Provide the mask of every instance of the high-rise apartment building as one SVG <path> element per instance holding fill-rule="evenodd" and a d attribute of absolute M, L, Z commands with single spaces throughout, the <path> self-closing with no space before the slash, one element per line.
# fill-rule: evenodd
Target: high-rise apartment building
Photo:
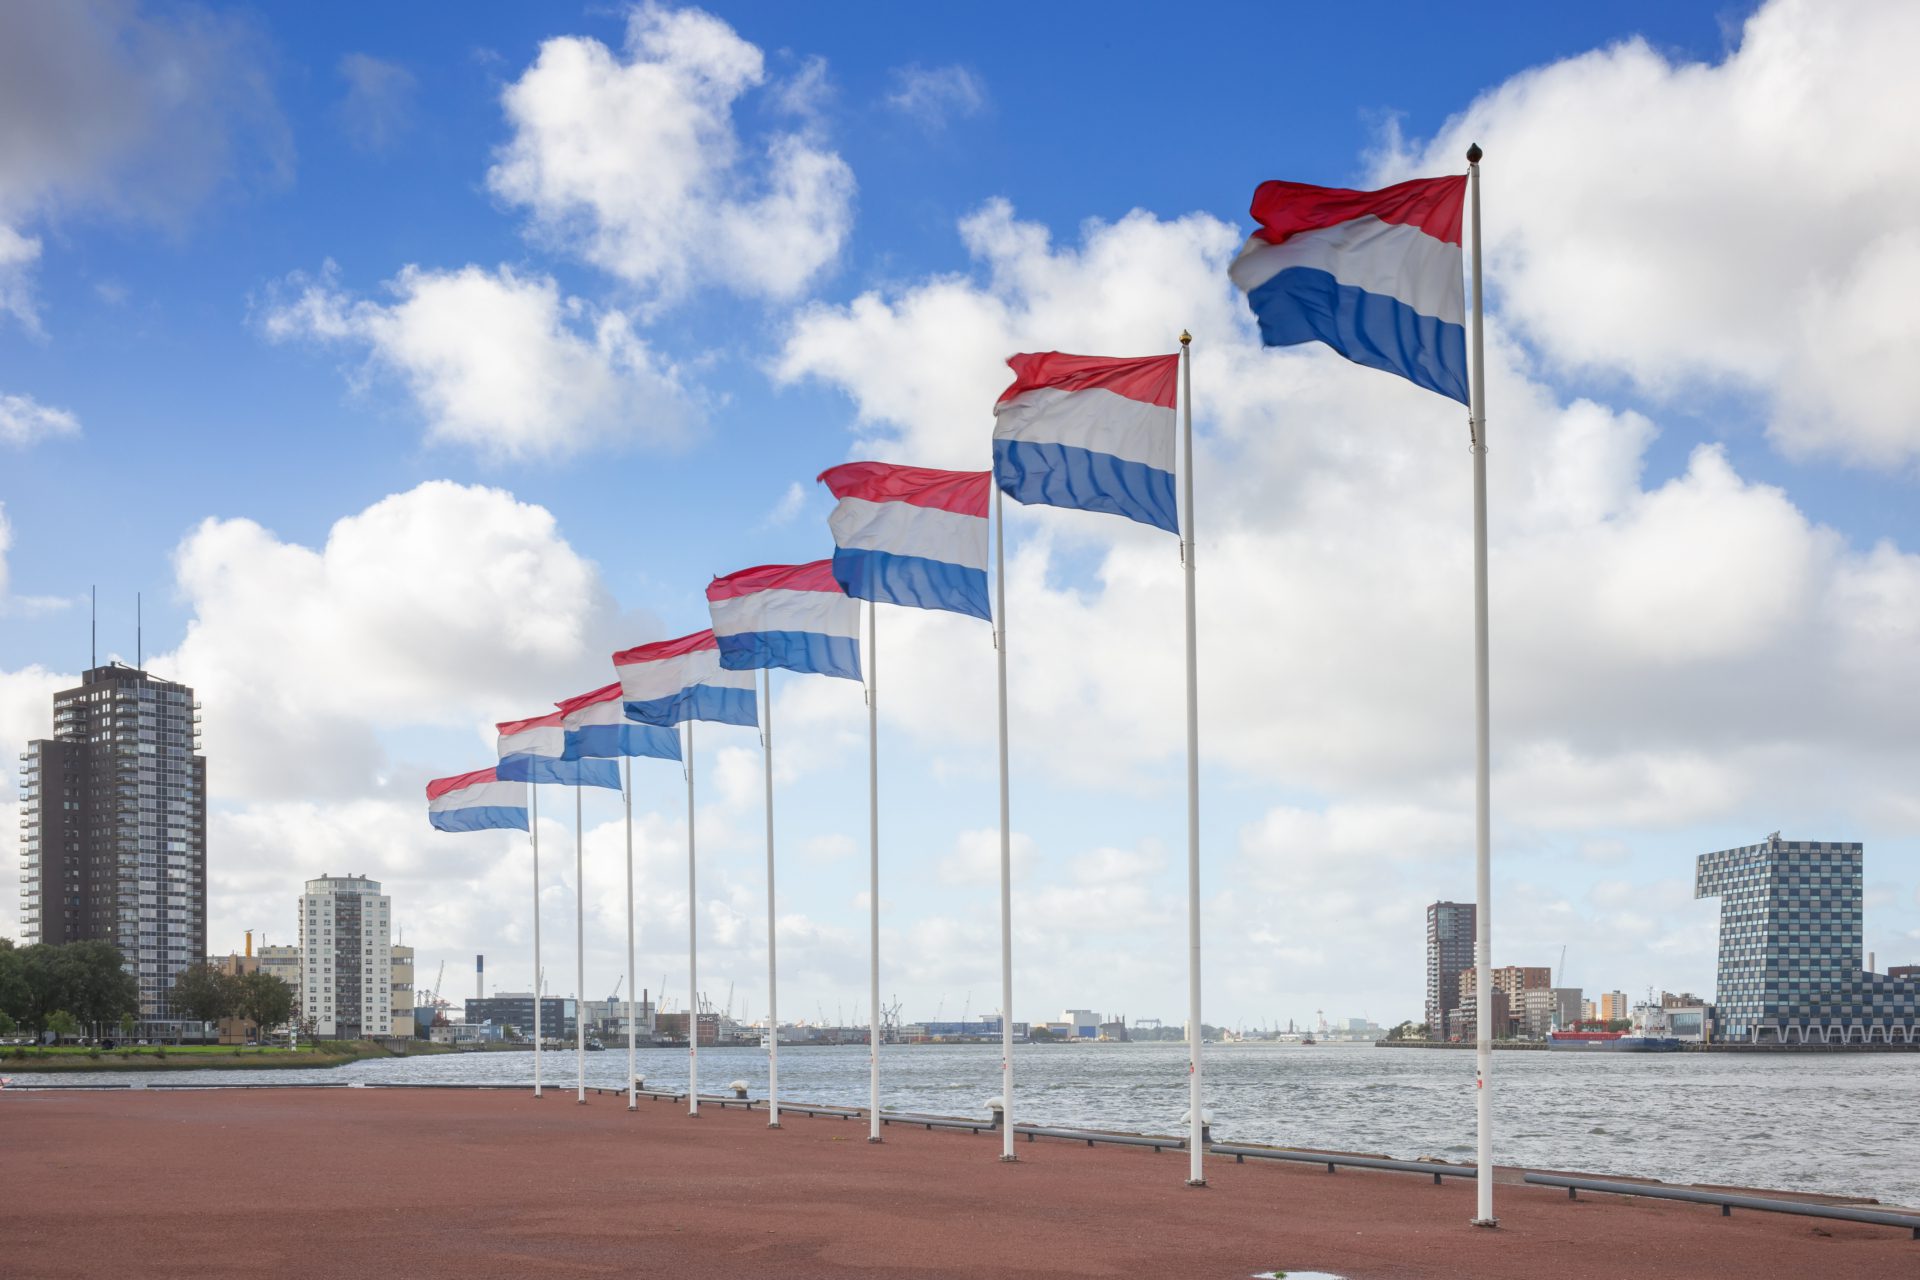
<path fill-rule="evenodd" d="M 53 695 L 53 737 L 32 741 L 21 757 L 22 923 L 26 942 L 108 941 L 118 947 L 138 985 L 142 1035 L 178 1035 L 183 1028 L 167 1002 L 176 974 L 207 956 L 206 761 L 198 754 L 199 708 L 192 689 L 116 662 L 85 671 L 80 686 Z"/>
<path fill-rule="evenodd" d="M 1598 1015 L 1601 1020 L 1610 1022 L 1631 1020 L 1632 1015 L 1629 997 L 1623 992 L 1616 991 L 1602 994 L 1598 1004 Z"/>
<path fill-rule="evenodd" d="M 1720 1039 L 1913 1043 L 1920 1032 L 1920 981 L 1870 973 L 1862 969 L 1863 847 L 1860 843 L 1785 841 L 1776 833 L 1763 843 L 1700 855 L 1696 864 L 1696 898 L 1720 897 L 1715 1033 Z"/>
<path fill-rule="evenodd" d="M 1450 1036 L 1446 1017 L 1459 1003 L 1459 974 L 1473 967 L 1476 926 L 1476 906 L 1470 903 L 1436 902 L 1427 908 L 1426 968 L 1427 972 L 1425 1019 L 1430 1039 L 1443 1040 Z"/>
<path fill-rule="evenodd" d="M 391 903 L 379 884 L 363 876 L 327 877 L 307 881 L 300 905 L 302 975 L 300 1016 L 311 1023 L 317 1037 L 348 1039 L 395 1034 L 391 1017 L 392 954 L 390 940 Z"/>

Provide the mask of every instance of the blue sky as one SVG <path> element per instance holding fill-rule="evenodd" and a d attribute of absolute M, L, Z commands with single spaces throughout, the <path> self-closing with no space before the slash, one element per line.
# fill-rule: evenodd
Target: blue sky
<path fill-rule="evenodd" d="M 23 12 L 12 58 L 67 70 L 76 90 L 0 102 L 0 225 L 38 248 L 0 271 L 0 396 L 27 398 L 0 439 L 0 689 L 6 741 L 45 733 L 46 693 L 86 659 L 86 588 L 98 584 L 103 653 L 132 657 L 132 597 L 144 592 L 147 654 L 207 697 L 216 950 L 249 926 L 288 936 L 298 879 L 350 869 L 385 879 L 428 962 L 486 951 L 499 982 L 525 985 L 525 851 L 505 837 L 437 838 L 419 829 L 418 782 L 486 762 L 483 726 L 600 682 L 607 649 L 702 627 L 708 575 L 828 550 L 817 470 L 852 456 L 982 466 L 999 357 L 1018 349 L 1166 350 L 1183 324 L 1198 335 L 1205 647 L 1209 1012 L 1229 1021 L 1416 1013 L 1422 901 L 1471 895 L 1464 455 L 1452 410 L 1320 352 L 1260 353 L 1219 272 L 1261 178 L 1359 185 L 1455 166 L 1468 136 L 1487 146 L 1494 350 L 1496 799 L 1498 963 L 1552 963 L 1569 946 L 1569 980 L 1594 988 L 1711 987 L 1712 908 L 1690 900 L 1691 855 L 1767 834 L 1868 841 L 1868 946 L 1906 960 L 1920 949 L 1911 652 L 1920 633 L 1911 376 L 1888 354 L 1914 335 L 1876 288 L 1916 268 L 1906 168 L 1884 127 L 1913 93 L 1887 70 L 1916 32 L 1893 6 L 1480 6 L 1471 26 L 1407 5 L 1359 32 L 1336 10 L 1225 7 L 1178 19 L 1150 6 L 717 6 L 709 11 L 471 5 L 452 11 L 111 5 Z M 1020 512 L 1014 521 L 1016 741 L 1023 1019 L 1077 1006 L 1174 1019 L 1180 1010 L 1183 825 L 1171 545 L 1088 515 Z M 994 1004 L 994 894 L 977 856 L 994 816 L 984 627 L 883 613 L 886 976 L 912 1013 Z M 783 1013 L 853 1005 L 864 992 L 864 715 L 854 686 L 782 680 Z M 759 1008 L 764 922 L 752 736 L 716 730 L 706 972 Z M 684 971 L 677 776 L 641 786 L 644 986 Z M 617 972 L 618 807 L 589 797 L 592 994 Z M 553 962 L 571 942 L 571 865 L 547 898 Z M 636 67 L 680 95 L 622 118 Z M 471 388 L 525 361 L 515 400 Z M 783 154 L 823 180 L 780 195 Z"/>

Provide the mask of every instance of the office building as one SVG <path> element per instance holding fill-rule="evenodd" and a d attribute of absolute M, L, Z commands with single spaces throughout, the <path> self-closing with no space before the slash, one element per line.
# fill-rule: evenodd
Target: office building
<path fill-rule="evenodd" d="M 1427 977 L 1425 1017 L 1429 1038 L 1443 1041 L 1458 1033 L 1448 1025 L 1447 1016 L 1459 1003 L 1459 974 L 1473 968 L 1476 925 L 1476 908 L 1474 904 L 1438 902 L 1428 905 L 1426 916 L 1426 959 Z"/>
<path fill-rule="evenodd" d="M 1610 1022 L 1631 1020 L 1631 1010 L 1628 998 L 1624 992 L 1615 991 L 1602 994 L 1597 1007 L 1599 1020 Z"/>
<path fill-rule="evenodd" d="M 294 993 L 296 1010 L 301 1007 L 301 951 L 297 945 L 264 945 L 258 949 L 259 970 L 284 981 Z"/>
<path fill-rule="evenodd" d="M 112 663 L 85 671 L 80 686 L 54 694 L 52 738 L 30 741 L 21 761 L 21 920 L 25 943 L 109 942 L 118 947 L 139 989 L 141 1036 L 159 1037 L 199 1032 L 174 1015 L 167 1002 L 176 975 L 206 958 L 206 763 L 197 752 L 200 712 L 192 689 L 122 664 Z"/>
<path fill-rule="evenodd" d="M 390 1035 L 409 1037 L 415 1035 L 414 1003 L 414 948 L 394 942 L 389 949 L 389 1015 Z"/>
<path fill-rule="evenodd" d="M 1785 841 L 1776 832 L 1762 843 L 1700 855 L 1696 864 L 1696 898 L 1719 897 L 1719 943 L 1714 1022 L 1715 1038 L 1829 1043 L 1914 1042 L 1920 1026 L 1920 979 L 1868 973 L 1862 967 L 1863 847 L 1860 843 Z"/>
<path fill-rule="evenodd" d="M 464 1021 L 470 1025 L 489 1022 L 512 1030 L 522 1038 L 530 1040 L 534 1033 L 533 993 L 496 992 L 493 996 L 466 999 Z M 543 1040 L 572 1041 L 577 1035 L 579 1005 L 573 998 L 545 996 L 540 1003 L 540 1033 Z"/>
<path fill-rule="evenodd" d="M 302 972 L 300 1015 L 319 1038 L 354 1039 L 395 1034 L 391 1019 L 391 986 L 390 899 L 381 893 L 381 885 L 361 875 L 327 876 L 307 881 L 300 905 Z"/>

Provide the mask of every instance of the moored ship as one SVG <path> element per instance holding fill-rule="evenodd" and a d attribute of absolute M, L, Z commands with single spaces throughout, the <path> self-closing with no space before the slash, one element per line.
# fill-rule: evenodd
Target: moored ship
<path fill-rule="evenodd" d="M 1594 1030 L 1578 1029 L 1549 1031 L 1546 1044 L 1550 1050 L 1636 1052 L 1664 1052 L 1679 1051 L 1683 1042 L 1670 1034 L 1664 1011 L 1659 1006 L 1650 1004 L 1639 1009 L 1632 1030 Z"/>

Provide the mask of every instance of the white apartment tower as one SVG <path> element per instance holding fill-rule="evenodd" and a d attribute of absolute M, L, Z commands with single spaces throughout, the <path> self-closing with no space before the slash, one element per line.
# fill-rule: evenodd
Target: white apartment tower
<path fill-rule="evenodd" d="M 307 881 L 300 905 L 302 980 L 300 990 L 302 1020 L 311 1020 L 317 1037 L 350 1039 L 393 1034 L 391 1004 L 390 898 L 381 893 L 381 885 L 363 876 L 327 877 Z"/>

